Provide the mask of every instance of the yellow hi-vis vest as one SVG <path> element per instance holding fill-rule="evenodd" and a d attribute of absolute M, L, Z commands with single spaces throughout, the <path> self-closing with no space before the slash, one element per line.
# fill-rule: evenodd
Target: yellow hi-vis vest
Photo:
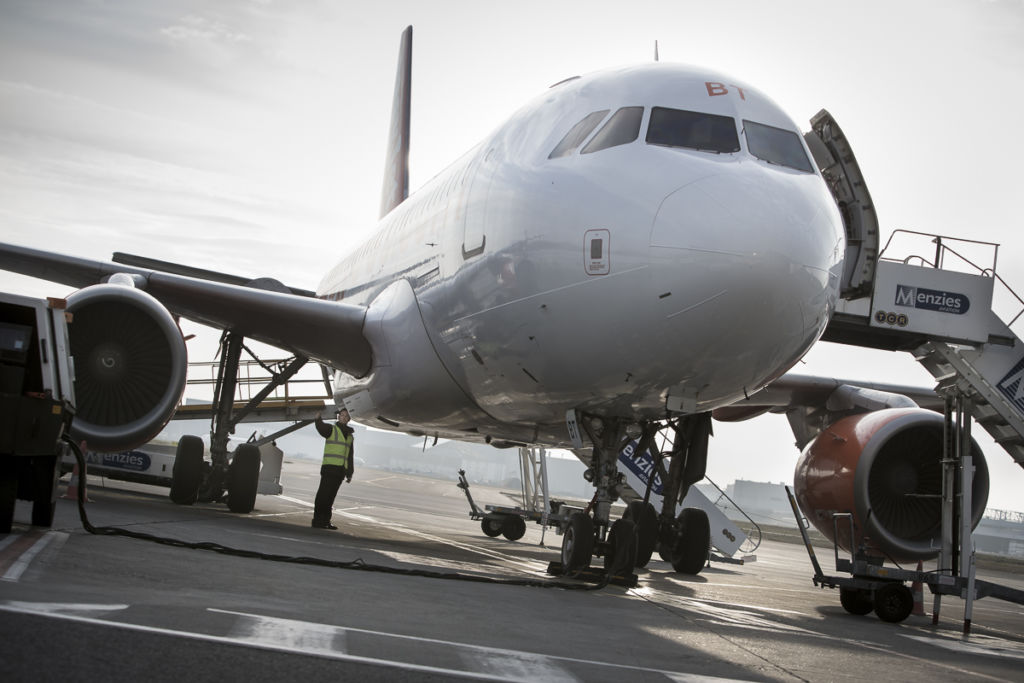
<path fill-rule="evenodd" d="M 352 433 L 346 436 L 339 425 L 335 424 L 333 427 L 331 436 L 326 439 L 324 450 L 323 465 L 336 465 L 347 468 L 349 461 L 353 439 Z"/>

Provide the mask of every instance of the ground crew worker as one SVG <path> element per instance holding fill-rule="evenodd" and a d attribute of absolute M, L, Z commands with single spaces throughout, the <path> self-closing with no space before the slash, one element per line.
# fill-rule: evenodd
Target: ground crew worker
<path fill-rule="evenodd" d="M 343 479 L 350 482 L 354 471 L 354 450 L 353 429 L 348 426 L 350 419 L 347 409 L 341 408 L 336 412 L 337 422 L 332 425 L 325 423 L 318 414 L 315 420 L 315 425 L 318 432 L 326 439 L 319 487 L 315 497 L 314 514 L 311 526 L 315 528 L 330 529 L 338 529 L 331 522 L 332 512 L 334 501 Z"/>

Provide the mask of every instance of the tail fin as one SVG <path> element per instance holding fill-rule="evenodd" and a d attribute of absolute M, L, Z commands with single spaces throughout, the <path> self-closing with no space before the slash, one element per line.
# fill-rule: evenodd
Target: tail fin
<path fill-rule="evenodd" d="M 408 166 L 410 126 L 411 91 L 412 27 L 410 24 L 403 33 L 400 46 L 385 166 L 381 205 L 381 218 L 387 214 L 406 199 L 409 193 Z"/>

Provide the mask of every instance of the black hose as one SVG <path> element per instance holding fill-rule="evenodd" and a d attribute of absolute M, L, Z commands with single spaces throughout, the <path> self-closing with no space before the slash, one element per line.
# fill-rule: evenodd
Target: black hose
<path fill-rule="evenodd" d="M 74 441 L 65 434 L 64 439 L 74 452 L 80 473 L 77 493 L 79 513 L 83 528 L 91 534 L 100 535 L 123 536 L 170 546 L 210 551 L 230 555 L 279 562 L 411 576 L 492 584 L 541 588 L 558 588 L 568 590 L 600 590 L 608 584 L 608 578 L 595 585 L 528 579 L 504 579 L 459 573 L 400 568 L 369 564 L 360 558 L 350 561 L 337 561 L 311 557 L 299 557 L 232 548 L 215 542 L 191 542 L 110 526 L 96 527 L 89 521 L 84 505 L 86 493 L 86 466 L 84 454 Z"/>

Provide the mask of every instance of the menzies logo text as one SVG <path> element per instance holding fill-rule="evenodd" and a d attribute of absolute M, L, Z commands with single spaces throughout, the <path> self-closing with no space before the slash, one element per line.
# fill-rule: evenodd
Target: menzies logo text
<path fill-rule="evenodd" d="M 911 307 L 921 309 L 961 315 L 966 313 L 970 307 L 970 300 L 966 295 L 959 293 L 933 290 L 899 284 L 897 288 L 895 299 L 895 305 Z"/>

